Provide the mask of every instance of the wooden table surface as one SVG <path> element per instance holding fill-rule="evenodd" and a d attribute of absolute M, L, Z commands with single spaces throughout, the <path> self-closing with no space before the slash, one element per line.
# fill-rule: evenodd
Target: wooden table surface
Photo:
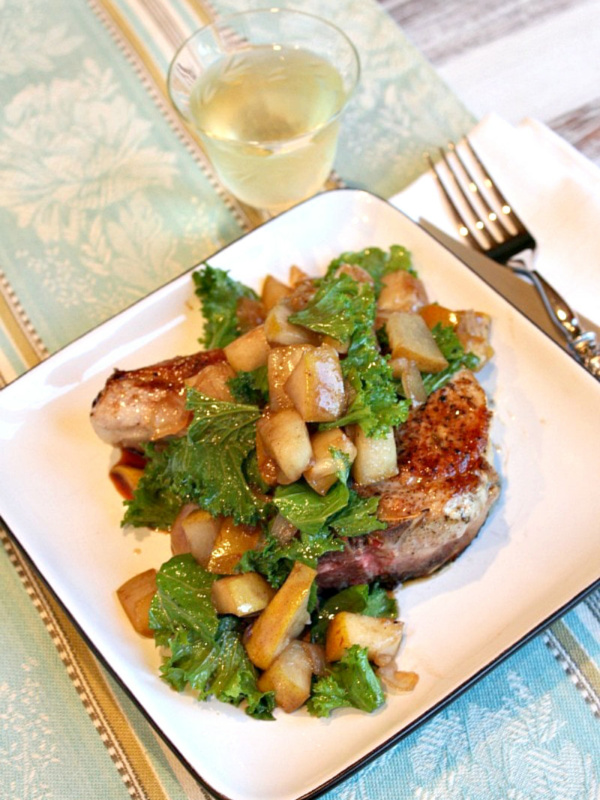
<path fill-rule="evenodd" d="M 493 110 L 514 124 L 527 116 L 540 120 L 600 166 L 600 0 L 505 0 L 501 3 L 482 0 L 380 0 L 381 4 L 428 59 L 467 107 L 478 117 Z"/>

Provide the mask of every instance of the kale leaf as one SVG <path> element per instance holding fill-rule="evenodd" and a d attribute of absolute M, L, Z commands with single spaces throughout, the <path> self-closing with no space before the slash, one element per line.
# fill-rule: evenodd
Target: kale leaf
<path fill-rule="evenodd" d="M 206 699 L 213 696 L 220 700 L 237 706 L 244 702 L 246 713 L 257 719 L 271 719 L 274 706 L 274 693 L 263 693 L 258 689 L 256 671 L 247 655 L 241 639 L 240 622 L 231 617 L 218 617 L 210 600 L 210 589 L 216 577 L 202 568 L 190 554 L 174 557 L 164 564 L 157 574 L 157 592 L 152 602 L 149 617 L 156 643 L 169 648 L 170 654 L 161 665 L 161 675 L 166 682 L 179 692 L 188 686 L 197 692 L 199 699 Z"/>
<path fill-rule="evenodd" d="M 262 407 L 268 403 L 269 399 L 269 394 L 267 370 L 267 366 L 262 366 L 252 371 L 240 371 L 232 378 L 227 382 L 231 392 L 235 400 L 240 403 Z"/>
<path fill-rule="evenodd" d="M 242 298 L 258 299 L 256 293 L 250 288 L 233 279 L 224 271 L 205 264 L 201 270 L 194 272 L 192 276 L 195 286 L 195 292 L 201 302 L 205 324 L 203 337 L 200 341 L 207 349 L 224 347 L 240 335 L 241 331 L 238 326 L 238 321 L 236 313 L 238 301 Z"/>
<path fill-rule="evenodd" d="M 330 266 L 326 275 L 320 282 L 317 292 L 304 309 L 290 316 L 290 321 L 344 342 L 349 341 L 348 352 L 341 362 L 343 376 L 350 389 L 352 401 L 346 415 L 332 423 L 322 424 L 321 429 L 358 423 L 367 435 L 373 437 L 385 436 L 390 427 L 398 425 L 407 418 L 409 404 L 398 400 L 395 382 L 386 356 L 382 355 L 374 328 L 376 313 L 376 294 L 368 283 L 360 283 L 344 273 L 336 277 L 335 272 Z M 377 253 L 377 263 L 387 265 L 386 254 L 382 251 L 368 250 L 372 254 Z"/>
<path fill-rule="evenodd" d="M 416 276 L 412 263 L 411 254 L 402 245 L 392 245 L 388 251 L 375 247 L 367 248 L 361 251 L 344 253 L 329 264 L 327 276 L 333 273 L 343 264 L 357 265 L 367 271 L 373 279 L 377 294 L 381 290 L 382 280 L 385 275 L 400 270 L 405 270 Z"/>
<path fill-rule="evenodd" d="M 149 461 L 131 501 L 126 501 L 127 508 L 123 524 L 164 528 L 171 525 L 180 507 L 186 502 L 194 502 L 215 516 L 232 516 L 236 523 L 255 524 L 267 514 L 267 503 L 251 487 L 244 469 L 248 459 L 255 447 L 255 424 L 260 415 L 258 407 L 216 400 L 190 388 L 186 404 L 195 414 L 185 436 L 171 441 L 162 449 L 152 448 L 147 451 Z M 166 506 L 160 510 L 160 501 L 166 499 Z"/>
<path fill-rule="evenodd" d="M 465 368 L 472 370 L 476 369 L 480 360 L 475 354 L 466 352 L 455 331 L 451 325 L 445 326 L 438 322 L 432 330 L 435 341 L 449 363 L 447 367 L 438 373 L 423 373 L 423 382 L 428 395 L 445 385 L 458 370 Z"/>
<path fill-rule="evenodd" d="M 307 703 L 307 709 L 311 715 L 319 717 L 328 717 L 334 709 L 344 707 L 354 707 L 367 712 L 372 712 L 384 703 L 385 697 L 380 681 L 368 660 L 366 649 L 354 644 L 346 652 L 340 661 L 330 666 L 326 674 L 314 683 L 311 696 Z"/>

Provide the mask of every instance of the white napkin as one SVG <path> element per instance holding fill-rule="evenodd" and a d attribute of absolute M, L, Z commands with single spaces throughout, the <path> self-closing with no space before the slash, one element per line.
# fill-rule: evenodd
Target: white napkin
<path fill-rule="evenodd" d="M 528 118 L 515 127 L 496 115 L 488 115 L 474 129 L 469 137 L 490 173 L 537 241 L 536 269 L 562 294 L 572 307 L 594 321 L 600 324 L 600 170 L 542 123 Z M 434 176 L 428 172 L 389 201 L 416 220 L 422 217 L 453 236 L 456 232 Z"/>

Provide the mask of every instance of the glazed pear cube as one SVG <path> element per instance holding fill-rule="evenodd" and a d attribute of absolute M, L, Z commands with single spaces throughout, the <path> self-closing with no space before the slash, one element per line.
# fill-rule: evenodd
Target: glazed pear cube
<path fill-rule="evenodd" d="M 259 325 L 237 338 L 225 347 L 224 351 L 228 362 L 235 371 L 251 371 L 267 364 L 268 356 L 270 348 L 265 335 L 265 329 L 264 325 Z"/>
<path fill-rule="evenodd" d="M 126 614 L 135 630 L 143 636 L 152 637 L 153 633 L 149 626 L 149 613 L 150 605 L 157 589 L 155 569 L 150 569 L 129 579 L 117 591 L 117 596 Z"/>
<path fill-rule="evenodd" d="M 248 525 L 235 524 L 230 517 L 223 519 L 216 537 L 212 551 L 206 566 L 207 571 L 217 574 L 233 574 L 241 556 L 247 551 L 257 547 L 261 535 L 258 529 Z"/>
<path fill-rule="evenodd" d="M 293 640 L 271 664 L 258 680 L 258 689 L 263 692 L 274 691 L 276 705 L 282 708 L 285 712 L 290 713 L 302 706 L 310 696 L 313 667 L 311 659 L 301 642 Z"/>
<path fill-rule="evenodd" d="M 329 345 L 322 345 L 304 352 L 285 384 L 284 389 L 305 421 L 310 422 L 328 422 L 336 420 L 342 413 L 345 402 L 344 384 L 339 357 L 335 349 Z"/>
<path fill-rule="evenodd" d="M 261 612 L 268 604 L 276 592 L 259 573 L 248 572 L 229 576 L 219 579 L 213 583 L 211 590 L 211 599 L 218 614 L 230 614 L 240 617 L 244 617 Z"/>
<path fill-rule="evenodd" d="M 393 312 L 386 321 L 386 328 L 393 359 L 401 357 L 414 361 L 418 369 L 423 372 L 438 373 L 449 365 L 439 348 L 425 321 L 419 314 L 407 312 Z"/>
<path fill-rule="evenodd" d="M 310 620 L 310 616 L 307 610 L 311 587 L 316 576 L 316 570 L 300 562 L 296 562 L 285 582 L 253 625 L 245 644 L 249 658 L 260 669 L 266 670 L 291 641 L 298 637 Z"/>
<path fill-rule="evenodd" d="M 319 336 L 307 328 L 296 324 L 291 323 L 288 318 L 294 311 L 285 298 L 275 305 L 268 313 L 264 325 L 265 333 L 267 342 L 272 345 L 289 345 L 306 343 L 317 344 L 319 340 Z"/>
<path fill-rule="evenodd" d="M 207 365 L 190 383 L 197 390 L 207 396 L 215 399 L 227 402 L 233 402 L 233 397 L 227 382 L 235 376 L 235 370 L 225 361 Z"/>
<path fill-rule="evenodd" d="M 284 390 L 285 383 L 302 357 L 303 353 L 311 349 L 312 345 L 304 343 L 295 345 L 273 347 L 269 353 L 267 367 L 269 394 L 269 404 L 272 410 L 276 411 L 285 408 L 293 408 L 293 403 Z"/>
<path fill-rule="evenodd" d="M 292 289 L 284 283 L 279 280 L 272 275 L 267 275 L 263 284 L 261 294 L 261 298 L 263 305 L 267 311 L 270 311 L 278 302 L 292 293 Z"/>
<path fill-rule="evenodd" d="M 215 541 L 221 526 L 221 520 L 213 517 L 205 510 L 186 505 L 175 521 L 171 530 L 171 548 L 174 555 L 190 552 L 202 566 L 206 567 L 214 546 Z"/>
<path fill-rule="evenodd" d="M 325 495 L 331 487 L 338 479 L 339 474 L 343 471 L 345 466 L 343 456 L 347 457 L 347 462 L 350 466 L 355 459 L 357 451 L 354 444 L 341 428 L 334 428 L 329 430 L 318 432 L 312 435 L 311 439 L 314 461 L 304 473 L 304 478 L 317 493 Z M 342 458 L 335 453 L 343 453 Z"/>
<path fill-rule="evenodd" d="M 352 468 L 352 476 L 357 484 L 366 485 L 392 477 L 398 473 L 397 454 L 395 439 L 393 429 L 389 429 L 383 438 L 368 437 L 359 425 L 354 428 L 354 442 L 356 449 L 356 456 Z"/>
<path fill-rule="evenodd" d="M 282 409 L 282 410 L 264 415 L 257 423 L 257 436 L 260 436 L 265 451 L 275 462 L 279 471 L 278 477 L 279 483 L 286 484 L 292 483 L 299 479 L 311 462 L 312 458 L 312 450 L 308 430 L 304 421 L 298 412 L 294 409 Z"/>
<path fill-rule="evenodd" d="M 428 302 L 425 286 L 421 280 L 405 270 L 397 270 L 384 276 L 382 280 L 383 286 L 378 298 L 377 305 L 378 310 L 384 314 L 399 311 L 407 312 L 415 311 Z"/>
<path fill-rule="evenodd" d="M 398 651 L 402 639 L 403 629 L 403 622 L 386 618 L 372 617 L 344 611 L 337 613 L 329 624 L 326 635 L 325 654 L 328 661 L 336 661 L 341 659 L 348 648 L 354 645 L 367 648 L 369 660 L 380 666 L 387 664 L 394 658 Z"/>

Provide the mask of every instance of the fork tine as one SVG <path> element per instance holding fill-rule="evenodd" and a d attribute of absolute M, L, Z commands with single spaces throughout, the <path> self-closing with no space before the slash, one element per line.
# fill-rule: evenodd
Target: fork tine
<path fill-rule="evenodd" d="M 468 136 L 464 136 L 464 141 L 474 161 L 482 173 L 484 184 L 491 193 L 506 219 L 510 219 L 518 234 L 528 234 L 527 230 L 522 222 L 506 198 L 500 190 L 474 148 Z"/>
<path fill-rule="evenodd" d="M 447 202 L 448 206 L 458 230 L 459 234 L 475 248 L 481 250 L 485 249 L 482 245 L 477 234 L 476 228 L 465 218 L 447 187 L 436 164 L 429 153 L 426 153 L 426 157 Z M 445 154 L 440 150 L 440 151 L 445 158 Z M 485 228 L 482 229 L 485 234 Z"/>
<path fill-rule="evenodd" d="M 494 199 L 500 209 L 500 214 L 492 207 L 480 186 L 481 178 L 478 181 L 474 176 L 469 166 L 461 154 L 459 148 L 453 143 L 449 143 L 448 147 L 454 154 L 461 167 L 468 182 L 469 189 L 473 195 L 477 197 L 490 223 L 498 226 L 502 233 L 501 237 L 496 236 L 492 228 L 488 229 L 494 238 L 496 243 L 500 242 L 508 236 L 512 236 L 512 231 L 506 226 L 503 220 L 502 215 L 506 213 L 505 209 L 511 210 L 505 200 L 501 201 L 499 192 L 489 177 L 480 160 L 475 156 L 475 160 L 483 175 L 483 183 L 486 188 L 494 190 Z M 470 148 L 473 155 L 474 155 L 472 148 Z"/>

